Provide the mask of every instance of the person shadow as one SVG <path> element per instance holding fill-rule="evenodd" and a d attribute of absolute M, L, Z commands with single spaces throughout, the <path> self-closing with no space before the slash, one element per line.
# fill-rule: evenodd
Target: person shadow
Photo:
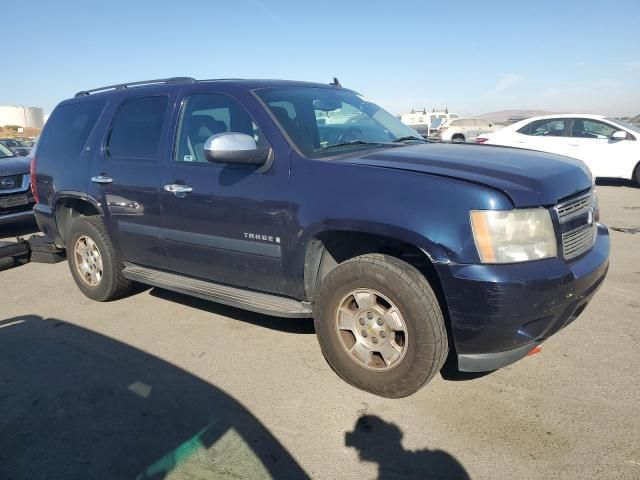
<path fill-rule="evenodd" d="M 357 421 L 352 432 L 345 433 L 345 445 L 357 450 L 361 461 L 378 463 L 378 480 L 387 480 L 413 479 L 420 480 L 469 480 L 470 476 L 462 465 L 452 455 L 440 450 L 429 450 L 407 451 L 402 445 L 403 431 L 396 425 L 386 421 L 375 415 L 363 415 Z"/>

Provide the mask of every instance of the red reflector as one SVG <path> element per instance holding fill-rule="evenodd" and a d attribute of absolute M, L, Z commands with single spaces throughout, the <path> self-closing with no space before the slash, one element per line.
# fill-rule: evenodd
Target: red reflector
<path fill-rule="evenodd" d="M 475 143 L 480 144 L 482 144 L 488 141 L 488 138 L 480 137 L 478 137 L 475 139 Z"/>
<path fill-rule="evenodd" d="M 527 356 L 531 356 L 541 352 L 542 350 L 542 346 L 540 345 L 538 345 L 532 349 L 527 355 Z"/>

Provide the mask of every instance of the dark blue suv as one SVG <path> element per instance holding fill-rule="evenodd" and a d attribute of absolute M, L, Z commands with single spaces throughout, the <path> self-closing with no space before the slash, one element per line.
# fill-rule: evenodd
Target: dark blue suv
<path fill-rule="evenodd" d="M 261 80 L 202 80 L 176 78 L 111 86 L 82 92 L 57 106 L 45 127 L 32 169 L 38 225 L 67 252 L 70 270 L 79 288 L 93 300 L 106 301 L 125 295 L 136 281 L 259 312 L 286 317 L 313 317 L 321 348 L 330 366 L 348 383 L 385 397 L 402 397 L 417 391 L 439 371 L 447 358 L 462 371 L 491 371 L 522 358 L 580 314 L 603 281 L 608 268 L 609 244 L 607 228 L 599 224 L 596 193 L 589 170 L 579 161 L 538 152 L 486 146 L 432 144 L 360 94 L 333 84 Z"/>

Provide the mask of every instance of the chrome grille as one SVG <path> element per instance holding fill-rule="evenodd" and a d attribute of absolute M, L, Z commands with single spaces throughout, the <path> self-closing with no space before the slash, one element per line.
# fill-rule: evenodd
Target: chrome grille
<path fill-rule="evenodd" d="M 560 223 L 565 223 L 583 214 L 587 213 L 588 209 L 594 207 L 595 199 L 595 191 L 589 191 L 589 192 L 571 200 L 558 204 L 555 208 Z"/>
<path fill-rule="evenodd" d="M 596 192 L 594 188 L 588 192 L 558 204 L 554 209 L 556 213 L 560 228 L 562 248 L 562 255 L 565 260 L 571 260 L 589 251 L 595 242 L 597 231 L 598 207 Z"/>
<path fill-rule="evenodd" d="M 597 227 L 595 223 L 591 223 L 571 231 L 562 234 L 562 246 L 564 259 L 570 260 L 588 251 L 594 244 Z"/>

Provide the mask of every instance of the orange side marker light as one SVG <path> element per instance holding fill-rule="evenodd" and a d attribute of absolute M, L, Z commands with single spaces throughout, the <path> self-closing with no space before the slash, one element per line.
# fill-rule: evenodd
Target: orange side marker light
<path fill-rule="evenodd" d="M 541 345 L 537 345 L 526 355 L 528 356 L 532 356 L 541 352 L 542 351 L 542 347 Z"/>

